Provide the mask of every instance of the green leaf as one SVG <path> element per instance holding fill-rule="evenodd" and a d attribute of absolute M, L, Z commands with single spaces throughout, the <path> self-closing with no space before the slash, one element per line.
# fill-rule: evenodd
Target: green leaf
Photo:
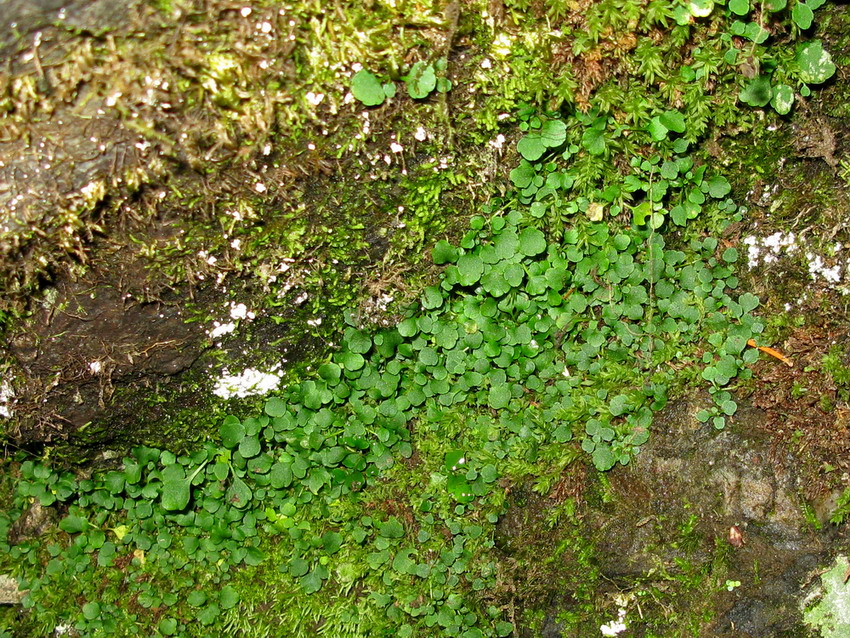
<path fill-rule="evenodd" d="M 686 131 L 686 126 L 683 114 L 676 110 L 670 110 L 661 115 L 659 118 L 660 123 L 669 130 L 678 133 L 682 133 Z"/>
<path fill-rule="evenodd" d="M 254 546 L 250 546 L 246 548 L 246 553 L 244 559 L 243 559 L 246 564 L 252 566 L 256 566 L 260 564 L 265 558 L 265 556 L 261 550 Z"/>
<path fill-rule="evenodd" d="M 424 289 L 422 296 L 422 306 L 427 310 L 431 310 L 439 308 L 443 303 L 443 297 L 439 288 L 435 286 L 429 286 Z"/>
<path fill-rule="evenodd" d="M 332 531 L 328 531 L 322 537 L 322 543 L 324 550 L 327 554 L 331 555 L 339 551 L 342 545 L 343 539 L 340 534 Z"/>
<path fill-rule="evenodd" d="M 605 444 L 597 444 L 592 454 L 592 460 L 597 470 L 602 471 L 608 471 L 615 465 L 618 459 L 614 454 L 609 446 Z"/>
<path fill-rule="evenodd" d="M 379 535 L 385 538 L 397 539 L 404 537 L 404 530 L 402 525 L 398 519 L 393 517 L 378 526 L 378 531 Z"/>
<path fill-rule="evenodd" d="M 654 141 L 663 141 L 667 136 L 669 129 L 662 124 L 659 115 L 652 118 L 647 126 L 647 130 Z"/>
<path fill-rule="evenodd" d="M 319 366 L 318 371 L 319 376 L 330 385 L 335 385 L 340 381 L 341 375 L 341 369 L 339 365 L 331 362 L 327 362 Z"/>
<path fill-rule="evenodd" d="M 90 526 L 86 518 L 74 514 L 70 514 L 62 519 L 59 524 L 60 529 L 70 534 L 82 532 Z"/>
<path fill-rule="evenodd" d="M 613 416 L 620 416 L 625 413 L 628 408 L 628 396 L 620 394 L 614 397 L 613 397 L 609 405 L 609 410 Z"/>
<path fill-rule="evenodd" d="M 328 569 L 321 565 L 317 565 L 315 569 L 300 579 L 300 583 L 304 591 L 309 594 L 317 592 L 321 589 L 324 581 L 329 575 Z"/>
<path fill-rule="evenodd" d="M 511 398 L 511 394 L 509 386 L 503 384 L 490 388 L 488 400 L 488 405 L 494 409 L 504 409 L 509 405 Z"/>
<path fill-rule="evenodd" d="M 339 360 L 346 370 L 351 371 L 357 371 L 364 367 L 365 361 L 361 354 L 350 352 L 344 352 L 339 355 Z"/>
<path fill-rule="evenodd" d="M 506 279 L 503 270 L 498 270 L 494 268 L 485 274 L 481 280 L 482 285 L 485 291 L 493 297 L 498 298 L 510 292 L 511 286 Z"/>
<path fill-rule="evenodd" d="M 486 483 L 492 483 L 496 481 L 499 475 L 496 467 L 492 464 L 487 464 L 482 468 L 480 473 L 483 481 Z"/>
<path fill-rule="evenodd" d="M 376 106 L 382 104 L 387 97 L 380 82 L 373 74 L 363 68 L 352 77 L 351 86 L 351 90 L 354 97 L 367 106 Z"/>
<path fill-rule="evenodd" d="M 662 178 L 668 180 L 672 180 L 678 177 L 679 170 L 678 165 L 674 162 L 667 160 L 662 165 L 660 170 L 660 174 Z"/>
<path fill-rule="evenodd" d="M 99 603 L 95 602 L 88 602 L 83 605 L 82 609 L 83 615 L 86 620 L 94 620 L 99 617 L 101 611 L 101 607 Z"/>
<path fill-rule="evenodd" d="M 203 605 L 207 600 L 207 594 L 203 590 L 199 590 L 195 589 L 189 593 L 186 600 L 188 604 L 194 607 L 199 607 Z"/>
<path fill-rule="evenodd" d="M 249 459 L 260 453 L 260 445 L 259 438 L 255 435 L 253 436 L 247 436 L 243 438 L 239 445 L 239 452 L 244 458 Z"/>
<path fill-rule="evenodd" d="M 768 76 L 762 76 L 754 79 L 740 92 L 739 99 L 743 102 L 751 106 L 758 107 L 762 107 L 766 105 L 770 102 L 772 95 L 772 90 Z"/>
<path fill-rule="evenodd" d="M 721 406 L 721 410 L 728 416 L 734 415 L 737 410 L 737 402 L 730 400 L 723 402 Z"/>
<path fill-rule="evenodd" d="M 243 509 L 250 504 L 252 497 L 252 493 L 249 487 L 238 476 L 234 475 L 233 480 L 226 493 L 226 501 L 239 509 Z"/>
<path fill-rule="evenodd" d="M 725 197 L 731 192 L 731 186 L 724 176 L 716 175 L 708 180 L 707 184 L 709 193 L 712 197 L 717 199 Z"/>
<path fill-rule="evenodd" d="M 741 306 L 744 313 L 748 313 L 757 308 L 760 302 L 758 297 L 750 293 L 745 293 L 739 297 L 738 302 Z"/>
<path fill-rule="evenodd" d="M 750 10 L 749 0 L 731 0 L 728 4 L 729 8 L 732 13 L 740 16 L 744 16 L 748 14 Z"/>
<path fill-rule="evenodd" d="M 714 0 L 689 0 L 688 7 L 689 12 L 695 17 L 706 17 L 710 15 L 714 8 Z"/>
<path fill-rule="evenodd" d="M 510 171 L 510 176 L 511 180 L 516 188 L 524 189 L 531 185 L 536 173 L 532 165 L 527 160 L 523 159 L 517 167 Z"/>
<path fill-rule="evenodd" d="M 773 88 L 773 97 L 771 100 L 770 104 L 778 114 L 784 115 L 790 112 L 794 104 L 795 99 L 793 88 L 785 84 L 779 84 Z"/>
<path fill-rule="evenodd" d="M 235 448 L 241 441 L 245 434 L 245 430 L 243 425 L 239 420 L 234 417 L 227 417 L 220 429 L 223 445 L 230 449 Z"/>
<path fill-rule="evenodd" d="M 607 143 L 604 135 L 605 131 L 596 127 L 592 127 L 585 130 L 583 134 L 581 142 L 583 147 L 592 155 L 600 155 L 604 154 L 607 148 Z"/>
<path fill-rule="evenodd" d="M 392 569 L 397 572 L 404 574 L 408 574 L 412 572 L 415 567 L 415 562 L 409 557 L 413 553 L 413 549 L 403 549 L 397 553 L 392 562 Z"/>
<path fill-rule="evenodd" d="M 111 494 L 118 494 L 124 490 L 125 482 L 125 474 L 118 472 L 108 472 L 105 477 L 105 485 Z"/>
<path fill-rule="evenodd" d="M 220 609 L 217 603 L 212 603 L 197 613 L 197 617 L 203 626 L 207 626 L 212 624 L 220 614 Z"/>
<path fill-rule="evenodd" d="M 546 146 L 538 134 L 534 133 L 530 133 L 522 137 L 517 144 L 517 150 L 523 158 L 531 162 L 539 159 L 546 152 Z"/>
<path fill-rule="evenodd" d="M 806 4 L 804 2 L 798 1 L 792 10 L 792 19 L 796 26 L 802 30 L 806 30 L 810 28 L 813 22 L 814 16 L 812 9 Z"/>
<path fill-rule="evenodd" d="M 366 354 L 372 346 L 372 338 L 366 332 L 349 328 L 351 329 L 346 330 L 345 339 L 348 345 L 348 349 L 352 352 L 360 354 Z"/>
<path fill-rule="evenodd" d="M 168 636 L 176 634 L 178 624 L 176 619 L 172 618 L 164 618 L 159 621 L 158 627 L 159 631 L 164 635 Z"/>
<path fill-rule="evenodd" d="M 652 214 L 652 203 L 645 201 L 634 207 L 632 211 L 634 223 L 639 226 L 645 225 L 647 218 Z"/>
<path fill-rule="evenodd" d="M 467 482 L 463 476 L 450 476 L 446 485 L 448 491 L 456 501 L 462 504 L 469 503 L 476 497 L 472 491 L 472 486 Z"/>
<path fill-rule="evenodd" d="M 801 46 L 797 55 L 797 61 L 800 67 L 800 79 L 808 84 L 819 84 L 824 82 L 830 78 L 835 74 L 836 68 L 828 51 L 823 48 L 822 42 L 818 40 L 814 40 Z"/>
<path fill-rule="evenodd" d="M 519 249 L 521 253 L 527 256 L 536 256 L 546 250 L 546 243 L 544 234 L 539 230 L 535 228 L 525 228 L 519 235 Z"/>
<path fill-rule="evenodd" d="M 518 151 L 527 161 L 537 161 L 549 148 L 555 148 L 563 144 L 566 139 L 566 126 L 564 122 L 560 120 L 547 120 L 539 130 L 530 132 L 521 138 L 516 146 Z"/>
<path fill-rule="evenodd" d="M 432 250 L 432 256 L 434 263 L 439 265 L 449 263 L 454 263 L 458 258 L 458 249 L 444 239 L 437 242 Z"/>
<path fill-rule="evenodd" d="M 566 140 L 566 125 L 563 121 L 554 119 L 545 121 L 540 130 L 540 136 L 546 146 L 550 148 L 555 148 L 561 146 Z"/>
<path fill-rule="evenodd" d="M 422 99 L 426 97 L 436 88 L 437 80 L 434 68 L 432 64 L 427 64 L 424 62 L 420 61 L 415 63 L 408 74 L 406 80 L 409 96 L 414 99 Z"/>
<path fill-rule="evenodd" d="M 264 410 L 267 415 L 271 417 L 281 417 L 285 415 L 287 411 L 287 403 L 278 397 L 272 397 L 266 401 Z"/>
<path fill-rule="evenodd" d="M 757 44 L 761 44 L 769 37 L 770 33 L 757 22 L 754 21 L 747 24 L 743 36 Z"/>
<path fill-rule="evenodd" d="M 172 480 L 163 482 L 162 495 L 162 507 L 167 510 L 172 511 L 182 510 L 187 506 L 190 499 L 190 483 L 185 478 L 180 480 Z"/>
<path fill-rule="evenodd" d="M 460 256 L 457 262 L 457 266 L 459 274 L 459 283 L 464 286 L 470 286 L 477 283 L 483 273 L 483 263 L 478 255 L 465 254 Z"/>

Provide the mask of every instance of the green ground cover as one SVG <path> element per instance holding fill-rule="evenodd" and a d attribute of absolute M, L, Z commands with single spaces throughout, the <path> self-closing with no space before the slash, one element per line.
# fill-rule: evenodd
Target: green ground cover
<path fill-rule="evenodd" d="M 723 233 L 746 215 L 732 191 L 737 178 L 708 161 L 705 141 L 724 126 L 751 129 L 788 112 L 836 70 L 821 41 L 809 37 L 818 3 L 653 2 L 604 2 L 590 6 L 581 30 L 544 34 L 529 6 L 505 2 L 509 18 L 521 26 L 481 43 L 499 68 L 511 69 L 505 88 L 477 116 L 483 129 L 503 106 L 510 106 L 517 152 L 507 188 L 494 188 L 486 203 L 450 240 L 405 235 L 400 247 L 427 241 L 437 274 L 392 325 L 375 329 L 350 312 L 336 329 L 342 344 L 253 411 L 216 419 L 211 440 L 182 452 L 137 445 L 110 468 L 88 472 L 18 455 L 3 462 L 9 497 L 0 516 L 0 563 L 27 591 L 22 612 L 2 610 L 12 635 L 47 635 L 60 625 L 87 635 L 234 635 L 351 636 L 509 636 L 531 621 L 510 611 L 506 573 L 494 540 L 512 488 L 526 484 L 545 494 L 570 464 L 590 464 L 600 473 L 628 463 L 650 436 L 653 413 L 688 389 L 706 388 L 715 404 L 697 416 L 722 430 L 738 408 L 732 392 L 759 354 L 746 344 L 763 333 L 758 297 L 743 289 L 738 270 L 741 254 Z M 353 97 L 376 110 L 403 89 L 414 100 L 447 100 L 464 86 L 448 81 L 443 58 L 379 69 L 380 59 L 352 78 Z M 56 510 L 56 524 L 39 537 L 18 539 L 14 522 L 35 504 Z M 565 621 L 576 627 L 598 626 L 604 619 L 588 586 Z M 592 553 L 592 538 L 582 545 L 570 535 L 571 514 L 566 512 L 565 540 L 580 550 Z M 556 23 L 571 11 L 567 4 L 551 3 L 548 18 Z M 572 61 L 553 75 L 552 51 Z M 580 78 L 579 65 L 597 80 L 589 87 Z M 601 52 L 594 76 L 588 52 Z M 697 631 L 688 618 L 680 631 Z M 488 73 L 481 86 L 502 78 Z"/>

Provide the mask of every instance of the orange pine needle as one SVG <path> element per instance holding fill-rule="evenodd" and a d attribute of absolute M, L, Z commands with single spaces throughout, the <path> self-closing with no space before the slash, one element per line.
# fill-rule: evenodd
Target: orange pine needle
<path fill-rule="evenodd" d="M 750 339 L 746 342 L 749 346 L 754 347 L 763 352 L 781 361 L 790 367 L 794 367 L 792 361 L 787 357 L 777 350 L 773 348 L 762 346 L 758 346 L 754 339 Z"/>

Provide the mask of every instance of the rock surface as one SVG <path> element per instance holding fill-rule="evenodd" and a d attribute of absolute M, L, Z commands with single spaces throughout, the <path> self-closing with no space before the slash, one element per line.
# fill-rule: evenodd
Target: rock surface
<path fill-rule="evenodd" d="M 698 421 L 695 413 L 711 404 L 707 396 L 675 401 L 657 415 L 650 440 L 629 466 L 613 469 L 600 501 L 592 496 L 578 509 L 576 520 L 561 525 L 561 529 L 572 528 L 574 537 L 588 539 L 588 546 L 538 535 L 555 503 L 528 491 L 508 511 L 496 544 L 519 567 L 533 555 L 551 557 L 517 579 L 527 589 L 516 592 L 524 607 L 546 610 L 539 624 L 519 635 L 559 637 L 583 636 L 593 628 L 569 629 L 557 619 L 566 610 L 575 610 L 589 574 L 569 575 L 598 566 L 600 579 L 592 596 L 595 608 L 605 607 L 616 621 L 620 609 L 629 608 L 624 620 L 638 636 L 647 628 L 638 618 L 642 592 L 662 597 L 679 586 L 681 595 L 660 603 L 678 621 L 693 615 L 690 632 L 697 626 L 702 637 L 765 638 L 814 635 L 804 624 L 800 606 L 807 587 L 846 545 L 845 533 L 830 524 L 817 531 L 806 517 L 801 497 L 801 464 L 795 456 L 776 447 L 772 439 L 758 429 L 765 416 L 760 410 L 741 406 L 732 424 L 722 432 Z M 592 546 L 591 562 L 582 564 L 580 554 Z"/>
<path fill-rule="evenodd" d="M 17 582 L 12 578 L 6 575 L 0 575 L 0 604 L 18 604 L 24 594 L 18 590 Z"/>

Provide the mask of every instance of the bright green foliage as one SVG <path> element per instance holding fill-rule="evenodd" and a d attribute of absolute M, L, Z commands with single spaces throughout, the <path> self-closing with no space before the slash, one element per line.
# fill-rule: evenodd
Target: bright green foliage
<path fill-rule="evenodd" d="M 518 152 L 528 161 L 535 161 L 539 159 L 550 149 L 554 149 L 562 145 L 566 139 L 566 126 L 562 120 L 548 120 L 540 124 L 539 121 L 534 122 L 540 126 L 527 134 L 519 141 L 517 148 Z"/>
<path fill-rule="evenodd" d="M 673 248 L 651 227 L 620 228 L 579 218 L 553 243 L 517 209 L 502 215 L 475 219 L 459 248 L 442 241 L 433 254 L 446 264 L 440 284 L 429 288 L 397 327 L 370 333 L 350 326 L 343 335 L 343 347 L 310 378 L 267 400 L 262 415 L 241 419 L 229 417 L 221 424 L 221 446 L 210 444 L 188 457 L 142 447 L 124 460 L 123 468 L 82 481 L 59 477 L 41 465 L 24 464 L 17 498 L 46 494 L 45 485 L 67 486 L 57 493 L 73 506 L 59 527 L 71 537 L 56 549 L 46 571 L 27 570 L 28 605 L 37 605 L 43 588 L 74 587 L 68 579 L 95 560 L 105 570 L 120 557 L 143 551 L 146 567 L 160 578 L 176 569 L 205 570 L 220 564 L 264 569 L 273 551 L 296 596 L 318 596 L 329 586 L 344 587 L 360 578 L 370 578 L 369 623 L 409 624 L 417 632 L 432 622 L 460 623 L 458 607 L 474 609 L 462 583 L 481 589 L 494 585 L 494 572 L 485 559 L 471 564 L 470 546 L 491 547 L 483 528 L 464 517 L 467 512 L 487 512 L 490 524 L 499 519 L 487 503 L 501 492 L 496 479 L 509 471 L 508 459 L 563 455 L 573 436 L 599 471 L 628 463 L 649 437 L 653 412 L 664 406 L 675 375 L 666 363 L 700 365 L 694 354 L 702 350 L 703 375 L 718 404 L 699 417 L 721 428 L 737 407 L 726 388 L 753 358 L 744 343 L 763 328 L 749 313 L 759 305 L 754 294 L 734 295 L 736 252 L 707 237 Z M 377 479 L 415 451 L 408 424 L 415 421 L 417 430 L 434 433 L 448 450 L 411 498 L 421 504 L 415 534 L 397 514 L 346 514 L 330 525 L 315 517 L 329 505 L 377 489 Z M 185 630 L 188 618 L 210 627 L 220 616 L 240 612 L 240 591 L 227 572 L 197 588 L 189 578 L 177 582 L 170 614 L 156 622 L 166 636 Z M 90 599 L 81 610 L 77 626 L 127 622 L 119 601 Z M 634 167 L 675 180 L 693 169 L 681 158 Z M 478 616 L 473 626 L 483 636 L 505 635 L 509 628 L 498 612 Z M 436 586 L 452 589 L 453 603 L 431 600 L 422 614 L 408 603 Z M 699 182 L 710 197 L 726 196 L 730 185 L 720 176 L 705 180 L 701 168 Z M 3 549 L 21 561 L 34 546 L 7 546 Z M 140 604 L 156 605 L 155 592 L 141 589 Z M 433 526 L 447 526 L 456 540 L 448 544 Z M 431 510 L 433 502 L 450 503 L 453 509 Z M 400 612 L 389 619 L 382 611 L 399 605 Z"/>
<path fill-rule="evenodd" d="M 351 89 L 353 96 L 367 106 L 377 106 L 383 103 L 388 96 L 380 82 L 373 74 L 363 68 L 352 77 L 351 85 Z"/>

